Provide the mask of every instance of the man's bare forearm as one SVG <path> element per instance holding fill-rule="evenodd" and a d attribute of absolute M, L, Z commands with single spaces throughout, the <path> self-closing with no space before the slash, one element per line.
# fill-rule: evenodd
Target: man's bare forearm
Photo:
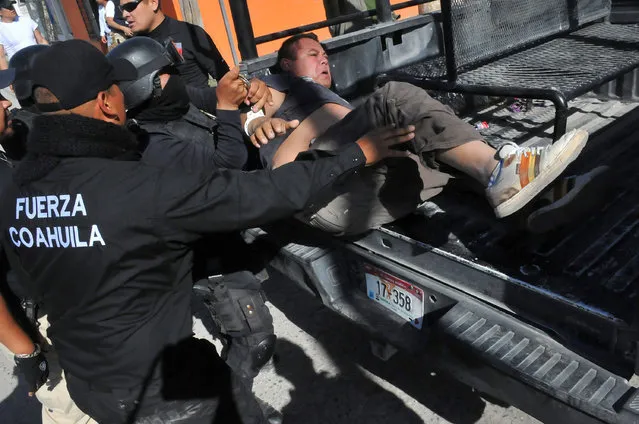
<path fill-rule="evenodd" d="M 328 103 L 319 108 L 305 119 L 301 123 L 283 142 L 276 152 L 273 158 L 273 169 L 290 162 L 294 161 L 298 154 L 309 149 L 311 140 L 322 134 L 332 125 L 339 121 L 351 111 L 340 104 Z"/>
<path fill-rule="evenodd" d="M 5 345 L 13 354 L 29 354 L 33 352 L 35 347 L 33 342 L 27 334 L 18 324 L 9 310 L 6 303 L 0 295 L 0 344 Z"/>
<path fill-rule="evenodd" d="M 47 45 L 49 44 L 47 40 L 43 37 L 40 31 L 36 29 L 34 32 L 34 35 L 36 40 L 38 44 Z"/>
<path fill-rule="evenodd" d="M 8 63 L 5 50 L 3 46 L 0 46 L 0 70 L 4 70 L 8 69 Z"/>
<path fill-rule="evenodd" d="M 123 32 L 128 29 L 128 27 L 121 25 L 115 22 L 113 18 L 106 18 L 107 25 L 111 28 Z"/>

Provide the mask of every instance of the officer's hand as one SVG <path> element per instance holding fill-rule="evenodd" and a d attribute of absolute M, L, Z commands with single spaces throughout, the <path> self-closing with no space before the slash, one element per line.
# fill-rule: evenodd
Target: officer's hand
<path fill-rule="evenodd" d="M 123 30 L 124 35 L 127 37 L 131 37 L 133 36 L 133 32 L 129 27 L 125 27 Z"/>
<path fill-rule="evenodd" d="M 245 102 L 246 105 L 253 105 L 252 108 L 253 112 L 257 112 L 263 108 L 265 104 L 273 105 L 273 101 L 271 92 L 265 82 L 262 81 L 254 77 L 250 82 L 250 87 Z"/>
<path fill-rule="evenodd" d="M 43 353 L 39 352 L 37 355 L 30 358 L 20 358 L 16 357 L 14 358 L 17 370 L 25 377 L 29 391 L 29 396 L 33 396 L 36 391 L 46 382 L 49 374 L 49 367 Z M 38 350 L 41 348 L 37 347 L 35 348 Z"/>
<path fill-rule="evenodd" d="M 404 143 L 413 139 L 415 135 L 414 133 L 415 127 L 411 125 L 403 128 L 388 127 L 371 131 L 362 137 L 356 142 L 362 150 L 366 158 L 366 165 L 371 165 L 380 161 L 388 157 L 405 157 L 408 153 L 391 148 L 397 144 Z"/>
<path fill-rule="evenodd" d="M 216 88 L 217 100 L 217 108 L 225 110 L 237 110 L 239 105 L 246 99 L 248 91 L 246 86 L 243 81 L 239 78 L 239 67 L 236 66 L 227 73 L 219 80 Z"/>
<path fill-rule="evenodd" d="M 266 144 L 278 135 L 284 134 L 290 130 L 299 127 L 299 120 L 286 121 L 279 118 L 264 118 L 264 121 L 259 125 L 250 138 L 253 145 L 258 148 L 262 145 Z"/>

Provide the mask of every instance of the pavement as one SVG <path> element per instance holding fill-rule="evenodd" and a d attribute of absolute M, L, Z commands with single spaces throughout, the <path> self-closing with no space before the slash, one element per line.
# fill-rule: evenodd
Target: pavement
<path fill-rule="evenodd" d="M 274 276 L 265 285 L 278 339 L 276 355 L 257 378 L 254 389 L 257 395 L 284 413 L 284 424 L 371 424 L 392 423 L 411 424 L 470 423 L 531 424 L 539 422 L 516 408 L 483 398 L 479 393 L 445 375 L 440 374 L 426 364 L 400 352 L 385 362 L 371 354 L 369 340 L 364 332 L 353 324 L 324 307 L 321 303 L 290 281 L 280 276 Z M 0 424 L 40 424 L 40 404 L 34 399 L 27 397 L 24 384 L 12 374 L 12 362 L 10 356 L 0 354 Z M 203 332 L 196 324 L 196 334 Z"/>

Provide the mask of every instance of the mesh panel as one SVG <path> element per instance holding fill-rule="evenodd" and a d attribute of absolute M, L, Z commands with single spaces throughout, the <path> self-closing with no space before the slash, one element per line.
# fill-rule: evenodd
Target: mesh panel
<path fill-rule="evenodd" d="M 579 0 L 577 6 L 578 14 L 578 20 L 580 25 L 598 19 L 608 16 L 610 12 L 611 4 L 611 0 Z"/>
<path fill-rule="evenodd" d="M 639 25 L 612 25 L 605 22 L 586 27 L 578 31 L 484 65 L 460 74 L 457 81 L 461 85 L 473 85 L 490 87 L 519 88 L 539 88 L 556 89 L 569 96 L 593 88 L 604 79 L 617 75 L 620 70 L 633 68 L 639 65 Z M 433 77 L 440 73 L 441 62 L 420 63 L 403 68 L 396 73 L 406 76 L 422 77 Z"/>
<path fill-rule="evenodd" d="M 457 67 L 461 67 L 500 55 L 509 51 L 570 28 L 571 2 L 576 10 L 576 15 L 579 25 L 607 16 L 610 10 L 610 0 L 450 0 L 451 7 L 450 18 L 452 26 L 456 57 Z"/>
<path fill-rule="evenodd" d="M 503 54 L 513 49 L 568 29 L 570 24 L 567 2 L 559 0 L 450 0 L 451 6 L 451 19 L 457 67 L 462 67 L 469 64 Z"/>

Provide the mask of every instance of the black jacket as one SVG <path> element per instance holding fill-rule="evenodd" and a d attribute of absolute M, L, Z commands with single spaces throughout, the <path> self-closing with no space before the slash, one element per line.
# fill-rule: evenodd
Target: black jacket
<path fill-rule="evenodd" d="M 231 169 L 242 169 L 247 162 L 248 154 L 246 146 L 244 142 L 239 111 L 230 111 L 224 110 L 218 111 L 217 117 L 207 115 L 191 105 L 187 113 L 181 118 L 167 122 L 136 120 L 140 128 L 148 134 L 148 145 L 143 154 L 143 160 L 149 164 L 161 166 L 168 165 L 181 166 L 188 170 L 203 170 L 214 166 Z"/>
<path fill-rule="evenodd" d="M 3 189 L 9 185 L 11 181 L 11 169 L 9 163 L 1 150 L 0 153 L 0 196 L 2 195 Z M 9 267 L 3 251 L 2 244 L 0 244 L 0 294 L 3 289 L 7 285 L 8 281 L 8 277 Z"/>
<path fill-rule="evenodd" d="M 180 75 L 187 85 L 203 88 L 208 87 L 209 74 L 216 79 L 220 78 L 230 69 L 210 37 L 201 27 L 182 21 L 178 21 L 167 16 L 161 24 L 152 31 L 145 35 L 162 43 L 170 37 L 176 43 L 184 58 L 184 63 L 177 66 Z"/>
<path fill-rule="evenodd" d="M 28 146 L 30 153 L 13 174 L 16 182 L 5 190 L 0 201 L 0 227 L 4 247 L 14 249 L 30 277 L 29 291 L 48 315 L 51 326 L 48 333 L 57 349 L 62 367 L 68 373 L 102 387 L 129 387 L 140 384 L 147 374 L 154 360 L 164 348 L 190 335 L 192 330 L 190 302 L 191 290 L 192 244 L 204 235 L 261 225 L 293 214 L 316 202 L 326 201 L 342 179 L 364 165 L 365 157 L 356 144 L 334 156 L 324 158 L 308 157 L 272 171 L 247 172 L 212 169 L 200 172 L 186 172 L 182 169 L 152 166 L 134 159 L 134 155 L 107 158 L 105 146 L 129 138 L 131 134 L 117 126 L 75 115 L 37 117 Z M 86 145 L 98 144 L 93 155 L 86 155 Z"/>

